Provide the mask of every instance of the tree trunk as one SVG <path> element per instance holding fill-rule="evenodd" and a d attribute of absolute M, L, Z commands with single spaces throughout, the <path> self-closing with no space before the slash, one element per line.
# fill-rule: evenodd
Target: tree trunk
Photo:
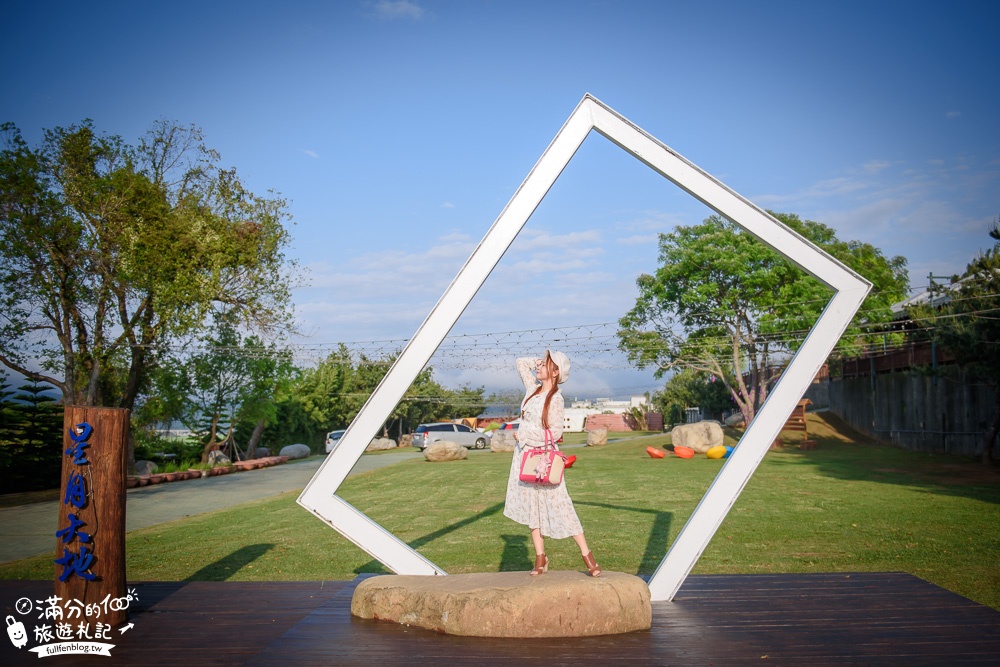
<path fill-rule="evenodd" d="M 261 420 L 257 422 L 247 445 L 246 452 L 246 459 L 250 460 L 256 458 L 256 451 L 265 428 L 265 420 Z"/>
<path fill-rule="evenodd" d="M 145 352 L 141 349 L 133 348 L 132 353 L 132 357 L 127 378 L 126 385 L 121 402 L 121 407 L 126 409 L 133 410 L 136 398 L 140 389 L 142 378 L 143 365 L 145 362 Z"/>
<path fill-rule="evenodd" d="M 213 416 L 207 440 L 203 447 L 201 462 L 206 464 L 208 461 L 209 453 L 214 449 L 218 449 L 219 444 L 217 441 L 218 414 L 213 415 Z"/>
<path fill-rule="evenodd" d="M 88 382 L 88 387 L 85 402 L 85 406 L 97 406 L 101 403 L 98 391 L 102 365 L 99 358 L 95 356 L 91 360 L 91 367 Z"/>

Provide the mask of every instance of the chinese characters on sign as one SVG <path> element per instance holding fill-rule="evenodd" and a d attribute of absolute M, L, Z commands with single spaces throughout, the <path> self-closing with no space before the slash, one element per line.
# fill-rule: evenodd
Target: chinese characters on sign
<path fill-rule="evenodd" d="M 94 561 L 92 535 L 80 529 L 87 524 L 77 517 L 77 513 L 85 507 L 87 500 L 87 482 L 82 472 L 76 470 L 70 473 L 64 493 L 63 504 L 72 506 L 78 512 L 69 512 L 67 519 L 69 524 L 59 528 L 55 534 L 64 544 L 62 557 L 55 559 L 55 563 L 63 568 L 58 580 L 64 582 L 74 575 L 88 581 L 94 580 L 95 576 L 90 570 Z M 89 423 L 84 422 L 68 430 L 73 443 L 71 447 L 65 450 L 65 455 L 72 460 L 72 464 L 87 472 L 89 464 L 85 450 L 90 446 L 88 440 L 93 430 Z M 68 547 L 78 543 L 79 551 L 73 551 Z"/>

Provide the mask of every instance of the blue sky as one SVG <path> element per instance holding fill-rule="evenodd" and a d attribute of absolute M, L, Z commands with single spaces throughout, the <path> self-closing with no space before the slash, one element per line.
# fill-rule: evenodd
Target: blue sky
<path fill-rule="evenodd" d="M 159 117 L 202 126 L 209 144 L 259 193 L 274 188 L 290 201 L 294 256 L 306 269 L 310 285 L 294 293 L 303 343 L 321 351 L 336 342 L 397 341 L 411 336 L 583 95 L 587 91 L 758 205 L 827 223 L 844 239 L 863 240 L 909 260 L 912 287 L 927 285 L 926 276 L 958 273 L 976 252 L 989 246 L 987 231 L 1000 212 L 1000 93 L 995 28 L 1000 12 L 992 2 L 535 2 L 472 0 L 343 0 L 336 2 L 13 3 L 0 29 L 2 120 L 14 121 L 32 142 L 47 128 L 92 118 L 100 129 L 134 141 Z M 503 332 L 564 327 L 541 338 L 575 335 L 599 345 L 585 324 L 613 323 L 633 305 L 635 276 L 656 269 L 656 233 L 700 221 L 711 212 L 598 135 L 590 136 L 454 330 L 498 335 L 475 339 L 496 344 L 491 351 L 437 359 L 440 380 L 514 387 L 516 374 L 493 357 L 514 354 L 517 338 Z M 567 393 L 620 396 L 657 386 L 650 373 L 628 369 L 622 357 L 582 354 Z M 537 339 L 523 336 L 528 353 Z"/>

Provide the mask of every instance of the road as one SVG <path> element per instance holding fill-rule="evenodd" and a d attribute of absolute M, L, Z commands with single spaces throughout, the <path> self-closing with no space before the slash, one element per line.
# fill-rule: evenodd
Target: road
<path fill-rule="evenodd" d="M 302 490 L 316 472 L 324 458 L 315 457 L 302 461 L 296 461 L 257 470 L 136 488 L 128 490 L 126 512 L 126 532 L 289 492 Z M 0 564 L 46 553 L 54 553 L 58 516 L 58 500 L 0 509 Z M 390 465 L 404 460 L 422 458 L 422 452 L 411 449 L 362 456 L 349 474 L 354 475 Z M 470 455 L 489 454 L 488 450 L 470 450 Z M 562 449 L 575 449 L 585 445 L 565 445 Z"/>
<path fill-rule="evenodd" d="M 315 473 L 323 459 L 316 457 L 303 460 L 246 472 L 128 489 L 126 512 L 126 532 L 289 492 L 302 490 Z M 58 500 L 0 509 L 0 564 L 46 553 L 54 553 L 59 509 Z M 423 457 L 422 453 L 412 450 L 362 456 L 350 473 L 354 475 L 405 460 Z"/>

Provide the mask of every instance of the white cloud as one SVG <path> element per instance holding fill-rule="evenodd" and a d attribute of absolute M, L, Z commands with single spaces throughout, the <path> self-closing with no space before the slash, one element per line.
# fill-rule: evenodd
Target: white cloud
<path fill-rule="evenodd" d="M 869 178 L 859 178 L 852 175 L 828 179 L 814 183 L 806 189 L 798 192 L 783 195 L 769 194 L 758 195 L 752 198 L 755 203 L 767 206 L 774 207 L 805 199 L 811 199 L 850 195 L 869 188 L 871 184 Z"/>
<path fill-rule="evenodd" d="M 927 273 L 946 275 L 962 271 L 975 252 L 991 244 L 985 233 L 995 213 L 995 193 L 1000 187 L 1000 173 L 995 162 L 961 155 L 927 160 L 920 163 L 892 163 L 872 161 L 835 178 L 825 180 L 794 193 L 756 199 L 757 203 L 780 204 L 782 209 L 830 225 L 841 239 L 855 239 L 877 246 L 888 256 L 902 255 L 907 258 L 911 277 L 915 285 L 926 283 Z"/>
<path fill-rule="evenodd" d="M 653 234 L 646 234 L 623 237 L 616 239 L 616 242 L 623 245 L 656 245 L 659 241 L 659 235 L 655 233 Z"/>
<path fill-rule="evenodd" d="M 522 234 L 524 238 L 518 238 L 501 261 L 487 285 L 494 290 L 502 289 L 509 293 L 516 290 L 533 289 L 535 285 L 543 285 L 545 280 L 561 279 L 570 272 L 592 271 L 598 268 L 606 251 L 601 242 L 601 234 L 594 230 L 555 235 L 542 232 L 525 230 Z"/>
<path fill-rule="evenodd" d="M 368 336 L 387 337 L 409 336 L 457 274 L 477 244 L 463 232 L 440 237 L 427 249 L 408 250 L 388 249 L 334 262 L 318 262 L 306 267 L 310 275 L 310 286 L 297 289 L 295 297 L 303 329 L 324 341 L 355 340 Z M 575 323 L 595 317 L 594 304 L 601 303 L 601 314 L 616 319 L 630 304 L 609 309 L 604 305 L 629 291 L 628 283 L 616 286 L 617 276 L 602 263 L 605 252 L 598 230 L 585 230 L 559 234 L 538 230 L 525 230 L 502 260 L 462 318 L 462 324 L 483 331 L 509 331 L 523 327 L 537 314 L 553 310 L 553 304 L 545 305 L 544 293 L 558 295 L 561 321 Z M 508 314 L 499 322 L 495 319 L 497 311 Z"/>
<path fill-rule="evenodd" d="M 314 151 L 306 149 L 302 151 L 304 154 L 310 157 L 319 159 L 319 155 Z"/>
<path fill-rule="evenodd" d="M 817 220 L 835 229 L 838 237 L 842 239 L 860 239 L 878 246 L 884 245 L 882 241 L 898 232 L 892 222 L 904 214 L 911 204 L 906 199 L 892 196 L 886 196 L 880 199 L 856 205 L 850 208 L 819 208 L 811 210 L 804 218 Z"/>
<path fill-rule="evenodd" d="M 541 230 L 526 228 L 520 234 L 514 245 L 518 252 L 537 249 L 571 250 L 575 253 L 584 251 L 596 244 L 602 243 L 602 235 L 600 231 L 595 229 L 569 232 L 564 234 L 554 234 Z"/>
<path fill-rule="evenodd" d="M 944 115 L 949 119 L 956 118 L 961 116 L 961 112 L 957 111 L 949 111 Z"/>
<path fill-rule="evenodd" d="M 869 175 L 878 173 L 886 169 L 891 166 L 890 162 L 878 160 L 873 160 L 861 166 L 861 172 Z"/>
<path fill-rule="evenodd" d="M 368 4 L 373 10 L 376 17 L 385 20 L 395 20 L 399 19 L 420 20 L 424 15 L 426 10 L 411 0 L 377 0 L 376 2 Z"/>
<path fill-rule="evenodd" d="M 448 209 L 453 209 L 455 208 L 455 204 L 449 201 L 446 201 L 441 204 L 442 209 L 443 208 Z"/>
<path fill-rule="evenodd" d="M 689 217 L 678 213 L 667 213 L 655 211 L 643 211 L 635 218 L 626 222 L 621 223 L 617 226 L 627 231 L 642 232 L 667 232 L 671 231 L 678 226 L 689 223 Z"/>
<path fill-rule="evenodd" d="M 531 329 L 551 330 L 550 344 L 579 345 L 561 339 L 587 335 L 587 330 L 568 335 L 553 329 L 615 321 L 635 304 L 634 265 L 623 267 L 621 257 L 609 257 L 604 230 L 580 230 L 556 233 L 542 229 L 525 229 L 460 318 L 452 335 L 494 333 L 505 343 L 496 351 L 478 349 L 442 351 L 431 361 L 437 379 L 449 387 L 465 383 L 487 386 L 487 390 L 518 387 L 519 381 L 513 370 L 513 351 L 522 332 Z M 452 233 L 433 240 L 426 248 L 388 249 L 343 260 L 311 264 L 312 286 L 296 290 L 297 316 L 302 333 L 299 363 L 311 364 L 327 354 L 341 340 L 376 356 L 398 350 L 420 325 L 477 244 L 466 233 Z M 591 342 L 587 354 L 575 359 L 572 394 L 582 396 L 628 395 L 657 387 L 650 371 L 631 370 L 612 340 Z M 538 337 L 526 337 L 524 353 L 537 353 Z"/>
<path fill-rule="evenodd" d="M 441 293 L 474 249 L 475 244 L 466 234 L 452 234 L 442 238 L 434 245 L 422 251 L 410 252 L 391 248 L 358 256 L 338 263 L 321 262 L 306 266 L 311 275 L 310 289 L 337 289 L 355 299 L 384 298 L 395 293 L 410 294 Z"/>
<path fill-rule="evenodd" d="M 396 303 L 391 308 L 377 302 L 349 301 L 333 298 L 329 300 L 322 300 L 300 303 L 296 309 L 299 330 L 309 339 L 322 343 L 351 342 L 390 338 L 408 338 L 428 313 L 433 301 L 414 301 L 410 303 Z"/>
<path fill-rule="evenodd" d="M 660 233 L 670 233 L 680 226 L 691 224 L 692 218 L 690 214 L 670 213 L 655 211 L 641 211 L 632 218 L 614 223 L 611 230 L 616 244 L 623 246 L 633 246 L 644 245 L 654 247 L 658 247 Z M 712 214 L 712 210 L 706 209 L 703 216 L 699 220 Z"/>

